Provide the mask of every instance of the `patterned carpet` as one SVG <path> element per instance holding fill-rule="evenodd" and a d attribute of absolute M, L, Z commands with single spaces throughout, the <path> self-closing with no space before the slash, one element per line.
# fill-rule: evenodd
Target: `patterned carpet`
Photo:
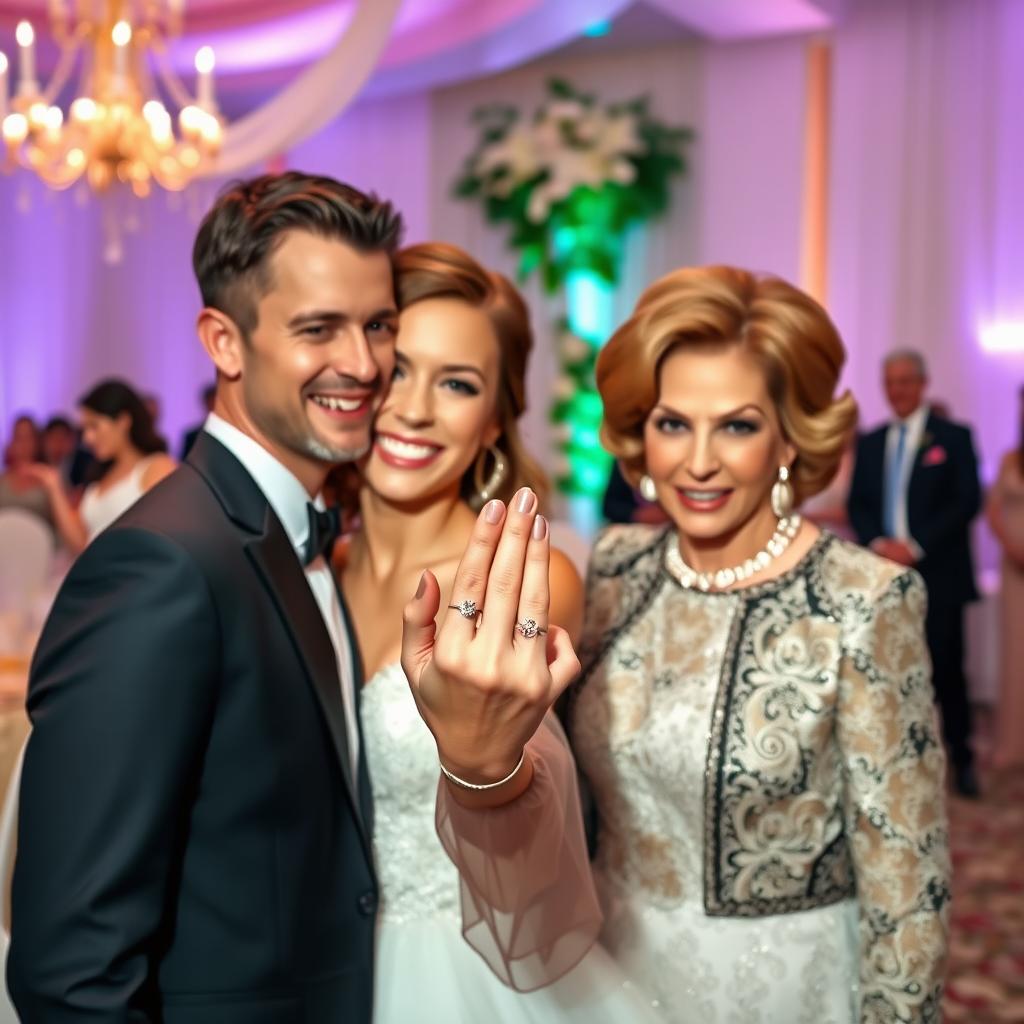
<path fill-rule="evenodd" d="M 983 801 L 950 800 L 951 834 L 954 870 L 951 951 L 946 990 L 945 1021 L 975 1024 L 1004 1024 L 1011 1021 L 1024 1022 L 1024 769 L 987 780 Z"/>

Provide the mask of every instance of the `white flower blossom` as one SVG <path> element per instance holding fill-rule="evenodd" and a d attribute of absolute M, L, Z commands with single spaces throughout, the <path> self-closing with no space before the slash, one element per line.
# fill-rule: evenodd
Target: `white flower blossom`
<path fill-rule="evenodd" d="M 604 156 L 613 157 L 623 154 L 643 154 L 647 147 L 638 134 L 638 121 L 636 115 L 628 112 L 620 112 L 606 117 L 598 123 L 594 143 L 595 148 Z"/>
<path fill-rule="evenodd" d="M 535 175 L 541 168 L 542 164 L 533 131 L 518 125 L 512 128 L 503 138 L 486 146 L 477 157 L 475 171 L 478 176 L 486 178 L 502 168 L 506 169 L 505 178 L 515 184 L 526 180 Z"/>
<path fill-rule="evenodd" d="M 608 168 L 606 160 L 593 150 L 565 149 L 560 153 L 555 161 L 549 168 L 550 180 L 546 183 L 550 194 L 555 201 L 565 198 L 578 186 L 598 187 L 607 180 Z"/>
<path fill-rule="evenodd" d="M 530 196 L 525 213 L 528 220 L 532 223 L 538 224 L 547 219 L 551 204 L 546 188 L 546 184 L 542 183 L 534 188 Z"/>
<path fill-rule="evenodd" d="M 577 121 L 585 115 L 587 108 L 577 100 L 567 99 L 557 99 L 549 102 L 543 109 L 542 118 L 557 121 Z"/>

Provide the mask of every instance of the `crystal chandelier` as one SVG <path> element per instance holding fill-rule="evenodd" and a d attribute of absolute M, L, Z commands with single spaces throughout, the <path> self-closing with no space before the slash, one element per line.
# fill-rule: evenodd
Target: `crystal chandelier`
<path fill-rule="evenodd" d="M 11 94 L 11 62 L 0 52 L 0 117 L 9 170 L 18 165 L 29 168 L 51 187 L 63 190 L 83 178 L 99 193 L 120 182 L 141 197 L 148 195 L 154 182 L 166 190 L 181 190 L 218 154 L 224 129 L 213 92 L 214 52 L 208 47 L 201 48 L 194 59 L 197 73 L 196 97 L 191 96 L 171 66 L 166 43 L 181 34 L 184 0 L 74 0 L 72 12 L 64 0 L 49 0 L 51 30 L 61 52 L 57 65 L 45 89 L 36 78 L 35 33 L 29 21 L 18 23 L 16 34 L 19 54 L 17 83 Z M 78 68 L 77 84 L 66 116 L 58 102 Z M 170 112 L 159 97 L 158 84 L 178 111 L 176 133 Z"/>

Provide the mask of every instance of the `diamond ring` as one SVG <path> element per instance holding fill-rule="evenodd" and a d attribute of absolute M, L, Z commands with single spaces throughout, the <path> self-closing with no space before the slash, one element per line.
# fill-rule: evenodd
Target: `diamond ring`
<path fill-rule="evenodd" d="M 467 599 L 456 604 L 452 604 L 447 607 L 458 611 L 461 616 L 467 619 L 475 619 L 480 610 L 474 601 Z"/>
<path fill-rule="evenodd" d="M 547 630 L 538 626 L 537 622 L 534 619 L 526 618 L 517 622 L 515 627 L 524 638 L 534 638 L 540 635 L 545 635 Z"/>

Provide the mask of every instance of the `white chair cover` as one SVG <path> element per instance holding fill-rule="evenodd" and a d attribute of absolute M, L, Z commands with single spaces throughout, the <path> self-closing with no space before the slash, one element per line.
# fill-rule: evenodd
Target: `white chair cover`
<path fill-rule="evenodd" d="M 49 574 L 55 548 L 54 536 L 48 525 L 36 515 L 23 509 L 0 509 L 0 609 L 25 610 L 45 584 Z"/>
<path fill-rule="evenodd" d="M 9 905 L 9 885 L 15 858 L 19 793 L 25 746 L 23 745 L 14 764 L 0 815 L 0 883 L 4 897 L 0 904 L 4 912 L 0 924 L 0 965 L 3 969 L 3 977 L 0 981 L 0 1024 L 19 1024 L 19 1019 L 9 995 L 6 982 L 6 964 L 10 943 L 10 934 L 7 917 L 7 909 Z"/>

